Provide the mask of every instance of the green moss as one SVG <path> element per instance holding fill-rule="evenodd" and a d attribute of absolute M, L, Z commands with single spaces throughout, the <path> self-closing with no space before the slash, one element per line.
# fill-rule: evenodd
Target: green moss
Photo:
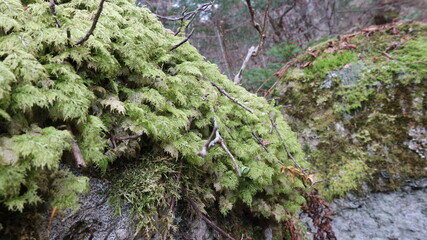
<path fill-rule="evenodd" d="M 295 131 L 300 132 L 300 138 L 310 162 L 318 168 L 318 177 L 327 181 L 320 187 L 325 196 L 330 199 L 336 196 L 341 196 L 350 190 L 359 191 L 361 185 L 368 185 L 375 190 L 395 189 L 406 179 L 426 176 L 425 169 L 426 163 L 420 154 L 408 148 L 408 142 L 413 139 L 408 132 L 426 124 L 426 89 L 427 23 L 412 23 L 410 24 L 396 24 L 395 31 L 390 27 L 381 28 L 371 33 L 358 33 L 347 42 L 358 47 L 350 51 L 337 52 L 332 56 L 321 52 L 312 65 L 303 69 L 291 68 L 285 75 L 273 94 L 279 97 L 279 102 L 287 107 L 282 109 Z M 395 49 L 386 50 L 395 43 L 399 43 Z M 326 50 L 324 44 L 313 48 Z M 335 46 L 340 44 L 338 40 L 332 40 Z M 387 50 L 387 54 L 381 53 Z"/>
<path fill-rule="evenodd" d="M 214 64 L 206 62 L 193 46 L 187 43 L 172 51 L 168 50 L 183 39 L 168 33 L 148 9 L 135 6 L 134 1 L 122 0 L 111 2 L 107 1 L 93 35 L 81 45 L 73 45 L 83 37 L 92 24 L 92 17 L 100 1 L 69 1 L 57 4 L 58 19 L 62 27 L 56 28 L 47 2 L 35 1 L 25 7 L 17 0 L 7 0 L 8 4 L 0 4 L 0 10 L 8 21 L 0 21 L 0 27 L 3 31 L 0 38 L 0 137 L 4 138 L 0 150 L 9 154 L 6 160 L 0 158 L 0 204 L 6 204 L 13 210 L 23 210 L 26 206 L 38 203 L 45 189 L 36 179 L 54 180 L 67 187 L 63 198 L 57 199 L 54 191 L 45 199 L 55 205 L 68 206 L 73 194 L 85 190 L 75 182 L 86 184 L 86 178 L 73 178 L 65 174 L 57 174 L 59 164 L 70 154 L 72 141 L 77 143 L 88 166 L 99 170 L 100 175 L 114 171 L 118 178 L 133 178 L 117 182 L 115 189 L 123 188 L 119 195 L 134 204 L 134 212 L 143 226 L 149 226 L 154 209 L 163 207 L 174 195 L 156 193 L 159 187 L 171 182 L 164 179 L 182 165 L 183 189 L 201 206 L 231 215 L 236 211 L 235 206 L 239 204 L 254 218 L 262 218 L 260 212 L 268 219 L 281 219 L 291 214 L 295 215 L 302 203 L 303 192 L 308 190 L 299 179 L 292 184 L 291 177 L 281 173 L 278 161 L 293 166 L 277 134 L 271 131 L 270 116 L 274 116 L 277 127 L 294 158 L 305 168 L 311 166 L 306 162 L 300 145 L 278 109 L 264 99 L 249 93 L 222 75 Z M 203 158 L 197 154 L 206 142 L 213 128 L 214 118 L 218 122 L 220 133 L 240 168 L 250 170 L 243 177 L 237 177 L 231 157 L 217 145 Z M 128 163 L 142 160 L 147 166 L 136 165 L 136 170 L 109 169 L 112 162 Z M 215 83 L 255 112 L 250 113 L 219 92 L 211 83 Z M 157 164 L 145 161 L 149 152 L 159 156 L 170 155 Z M 252 135 L 252 131 L 269 144 L 267 154 Z M 137 135 L 142 137 L 123 140 L 114 137 Z M 255 203 L 261 200 L 268 208 L 259 209 Z M 142 191 L 133 185 L 148 187 L 147 195 Z M 20 185 L 24 185 L 30 190 L 25 193 L 20 192 Z M 67 39 L 66 28 L 71 29 L 71 38 Z M 208 191 L 212 196 L 208 201 L 203 197 Z M 288 211 L 277 211 L 276 205 Z"/>
<path fill-rule="evenodd" d="M 325 77 L 327 73 L 328 73 L 332 70 L 340 69 L 347 64 L 358 59 L 355 53 L 351 51 L 343 51 L 339 53 L 329 54 L 324 54 L 313 62 L 313 65 L 304 69 L 304 71 L 306 74 L 306 81 L 313 79 L 320 79 Z"/>

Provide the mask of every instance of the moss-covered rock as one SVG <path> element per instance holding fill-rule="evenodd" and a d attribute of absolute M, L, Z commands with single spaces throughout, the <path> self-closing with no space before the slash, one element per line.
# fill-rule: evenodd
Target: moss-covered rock
<path fill-rule="evenodd" d="M 354 34 L 344 35 L 313 47 L 286 66 L 279 74 L 284 76 L 273 93 L 283 106 L 282 110 L 287 116 L 293 130 L 298 132 L 309 161 L 316 166 L 319 172 L 317 176 L 326 181 L 322 183 L 323 194 L 329 197 L 341 196 L 350 190 L 359 190 L 366 183 L 375 190 L 385 190 L 394 189 L 406 179 L 427 176 L 426 141 L 427 111 L 427 23 L 414 22 L 371 27 Z"/>
<path fill-rule="evenodd" d="M 101 15 L 92 36 L 81 44 L 76 44 L 90 30 L 99 1 L 62 1 L 55 7 L 56 17 L 51 13 L 48 1 L 31 1 L 5 0 L 0 2 L 0 198 L 1 209 L 9 211 L 21 211 L 44 200 L 60 209 L 76 206 L 76 193 L 86 192 L 88 182 L 86 177 L 78 177 L 59 169 L 59 163 L 81 154 L 86 165 L 117 180 L 115 196 L 122 200 L 135 203 L 138 220 L 142 221 L 155 212 L 162 215 L 158 220 L 173 216 L 168 203 L 174 199 L 186 201 L 191 198 L 204 210 L 215 209 L 225 215 L 241 210 L 251 217 L 282 222 L 294 215 L 305 201 L 304 192 L 307 188 L 301 179 L 282 173 L 280 162 L 293 167 L 289 154 L 304 168 L 309 167 L 296 137 L 277 108 L 234 84 L 219 72 L 216 65 L 206 62 L 188 42 L 171 52 L 171 47 L 183 40 L 169 33 L 148 9 L 136 7 L 132 0 L 105 1 Z M 220 133 L 242 173 L 239 178 L 230 155 L 218 145 L 212 147 L 204 158 L 198 154 L 211 134 L 215 119 L 218 124 Z M 254 111 L 249 112 L 221 93 L 220 87 Z M 290 152 L 284 151 L 282 141 L 272 129 L 272 117 Z M 259 145 L 253 133 L 268 143 L 268 153 Z M 159 185 L 172 191 L 159 194 Z M 112 169 L 111 162 L 121 163 Z"/>

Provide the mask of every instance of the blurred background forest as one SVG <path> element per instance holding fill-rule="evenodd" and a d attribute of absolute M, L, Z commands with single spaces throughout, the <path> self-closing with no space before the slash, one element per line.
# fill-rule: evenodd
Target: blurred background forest
<path fill-rule="evenodd" d="M 250 57 L 242 77 L 241 84 L 246 88 L 261 95 L 276 81 L 275 73 L 290 59 L 308 47 L 316 43 L 373 25 L 386 24 L 395 21 L 427 21 L 427 0 L 302 0 L 218 0 L 210 2 L 206 0 L 138 0 L 137 3 L 142 7 L 146 7 L 158 15 L 164 24 L 175 33 L 188 36 L 194 28 L 190 41 L 208 61 L 218 64 L 221 71 L 231 79 L 239 72 L 251 46 L 259 45 L 261 33 L 256 30 L 251 20 L 251 15 L 247 4 L 251 3 L 255 22 L 259 24 L 265 37 L 258 55 Z M 179 30 L 182 25 L 186 26 L 186 31 Z M 191 15 L 192 10 L 197 14 Z"/>

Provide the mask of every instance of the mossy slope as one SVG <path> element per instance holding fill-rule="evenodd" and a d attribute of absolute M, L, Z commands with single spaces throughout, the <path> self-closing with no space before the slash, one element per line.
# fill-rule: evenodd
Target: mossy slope
<path fill-rule="evenodd" d="M 325 180 L 323 193 L 328 197 L 341 196 L 350 190 L 359 190 L 364 183 L 368 183 L 374 190 L 386 190 L 395 188 L 406 179 L 427 176 L 426 146 L 427 106 L 427 23 L 416 22 L 414 23 L 402 23 L 385 26 L 375 26 L 354 34 L 345 35 L 318 45 L 299 56 L 283 76 L 273 95 L 279 98 L 279 103 L 283 105 L 283 112 L 287 115 L 293 130 L 298 132 L 308 156 L 308 160 L 318 168 L 319 176 Z"/>
<path fill-rule="evenodd" d="M 304 167 L 308 166 L 296 137 L 278 110 L 264 100 L 235 85 L 219 72 L 216 65 L 208 63 L 188 42 L 171 52 L 169 48 L 183 40 L 170 34 L 147 9 L 136 7 L 132 0 L 107 1 L 93 35 L 82 45 L 73 44 L 85 35 L 90 26 L 99 1 L 63 1 L 56 6 L 57 19 L 61 26 L 57 28 L 47 1 L 29 1 L 5 0 L 0 3 L 1 18 L 0 23 L 0 203 L 11 211 L 16 211 L 45 200 L 62 209 L 76 205 L 75 193 L 84 192 L 87 187 L 87 178 L 61 172 L 57 166 L 71 151 L 71 143 L 76 141 L 87 164 L 104 172 L 113 172 L 120 177 L 122 169 L 108 169 L 109 164 L 114 161 L 124 163 L 141 159 L 148 164 L 159 165 L 159 176 L 152 179 L 167 179 L 174 192 L 159 196 L 153 186 L 165 184 L 154 181 L 141 183 L 147 191 L 136 189 L 131 200 L 146 200 L 138 214 L 151 214 L 158 208 L 170 208 L 164 204 L 173 198 L 184 199 L 189 196 L 203 208 L 216 208 L 224 214 L 232 213 L 235 203 L 250 211 L 252 216 L 283 221 L 296 212 L 304 201 L 303 193 L 306 188 L 300 179 L 293 180 L 287 175 L 280 172 L 278 161 L 293 166 L 279 138 L 271 128 L 270 118 L 274 117 L 278 128 L 294 158 Z M 205 159 L 197 155 L 212 131 L 214 117 L 218 123 L 221 135 L 230 151 L 246 174 L 238 178 L 229 155 L 218 146 L 211 148 Z M 215 83 L 253 110 L 253 115 L 220 93 L 209 81 Z M 268 144 L 269 153 L 263 150 L 252 135 L 252 130 Z M 142 137 L 121 141 L 114 138 L 141 133 Z M 136 186 L 142 178 L 131 178 L 126 186 Z M 181 192 L 174 181 L 179 171 L 181 175 Z M 122 198 L 129 191 L 123 187 Z M 144 166 L 141 171 L 154 168 Z M 67 27 L 71 34 L 67 37 Z"/>

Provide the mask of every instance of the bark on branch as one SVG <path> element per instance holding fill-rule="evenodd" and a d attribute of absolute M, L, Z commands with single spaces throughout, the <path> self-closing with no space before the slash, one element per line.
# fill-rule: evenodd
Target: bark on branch
<path fill-rule="evenodd" d="M 250 108 L 246 106 L 230 95 L 230 94 L 220 87 L 215 83 L 211 81 L 210 81 L 213 86 L 214 86 L 224 95 L 243 108 L 251 113 L 254 113 L 254 111 Z"/>
<path fill-rule="evenodd" d="M 103 5 L 105 1 L 106 0 L 101 0 L 100 4 L 99 5 L 96 13 L 91 27 L 85 36 L 80 40 L 75 43 L 75 45 L 80 45 L 87 41 L 92 34 L 95 29 L 100 16 L 103 9 Z"/>
<path fill-rule="evenodd" d="M 110 133 L 110 140 L 114 148 L 117 146 L 116 141 L 123 141 L 131 139 L 134 139 L 142 136 L 145 133 L 141 133 L 128 136 L 123 137 L 119 137 L 115 135 L 111 132 Z"/>
<path fill-rule="evenodd" d="M 172 51 L 179 47 L 189 40 L 192 35 L 193 34 L 195 29 L 193 28 L 189 35 L 185 37 L 186 38 L 179 43 L 170 48 L 170 51 Z"/>

